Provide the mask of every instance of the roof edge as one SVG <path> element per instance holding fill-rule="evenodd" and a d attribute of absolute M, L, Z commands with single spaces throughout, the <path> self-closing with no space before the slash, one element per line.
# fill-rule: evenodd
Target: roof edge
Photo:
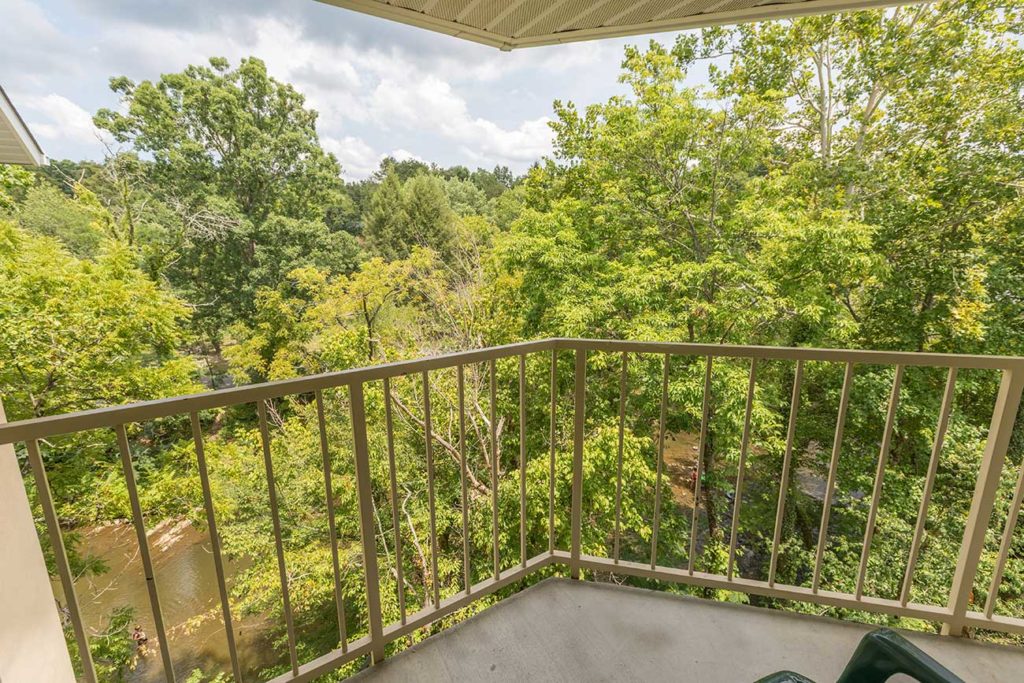
<path fill-rule="evenodd" d="M 408 25 L 468 40 L 499 49 L 503 51 L 508 51 L 516 47 L 515 42 L 502 35 L 460 23 L 437 18 L 421 12 L 372 0 L 316 0 L 322 3 L 394 21 Z"/>
<path fill-rule="evenodd" d="M 673 19 L 668 19 L 621 26 L 605 26 L 587 29 L 580 29 L 513 39 L 512 45 L 514 49 L 564 44 L 606 38 L 624 37 L 696 29 L 706 27 L 818 15 L 824 14 L 888 8 L 906 5 L 919 4 L 934 0 L 805 0 L 801 2 L 782 2 L 760 5 L 744 9 L 720 12 L 712 12 Z"/>
<path fill-rule="evenodd" d="M 504 51 L 524 48 L 563 44 L 605 38 L 624 37 L 714 26 L 829 13 L 876 9 L 921 3 L 931 0 L 806 0 L 799 2 L 777 2 L 737 10 L 714 12 L 626 25 L 603 26 L 583 29 L 576 29 L 525 37 L 504 36 L 481 28 L 435 17 L 426 13 L 374 0 L 317 0 L 322 3 L 367 14 L 498 48 Z"/>
<path fill-rule="evenodd" d="M 0 85 L 0 115 L 9 121 L 24 152 L 31 160 L 31 164 L 20 164 L 27 165 L 44 166 L 48 164 L 48 159 L 37 141 L 2 87 Z"/>

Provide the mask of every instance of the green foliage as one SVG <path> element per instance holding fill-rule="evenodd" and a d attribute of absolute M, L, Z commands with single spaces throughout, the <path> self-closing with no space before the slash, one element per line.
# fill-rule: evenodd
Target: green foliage
<path fill-rule="evenodd" d="M 14 209 L 18 200 L 32 184 L 32 174 L 27 170 L 21 167 L 7 164 L 0 164 L 0 211 L 10 211 Z"/>
<path fill-rule="evenodd" d="M 260 223 L 274 213 L 297 219 L 322 220 L 325 208 L 338 200 L 340 168 L 335 158 L 321 149 L 315 129 L 316 112 L 304 108 L 304 97 L 288 84 L 280 83 L 268 75 L 265 64 L 257 58 L 245 59 L 233 70 L 225 58 L 211 58 L 209 66 L 189 66 L 181 73 L 165 74 L 157 81 L 135 83 L 123 76 L 111 79 L 111 89 L 122 97 L 126 113 L 103 109 L 94 117 L 97 126 L 110 132 L 120 142 L 130 142 L 137 150 L 153 154 L 156 180 L 167 194 L 199 201 L 214 193 L 230 198 L 249 220 Z"/>
<path fill-rule="evenodd" d="M 30 188 L 23 203 L 21 203 L 16 217 L 18 224 L 28 232 L 38 235 L 57 238 L 73 255 L 84 258 L 90 258 L 99 252 L 102 244 L 107 237 L 100 222 L 96 220 L 94 212 L 75 199 L 67 197 L 51 185 L 41 184 Z"/>
<path fill-rule="evenodd" d="M 137 84 L 122 76 L 111 80 L 111 88 L 122 96 L 124 113 L 101 109 L 95 123 L 132 148 L 132 152 L 113 155 L 89 182 L 113 218 L 112 229 L 118 239 L 136 247 L 149 273 L 156 279 L 165 278 L 196 308 L 191 322 L 201 338 L 218 351 L 227 326 L 253 316 L 258 289 L 275 287 L 296 267 L 315 266 L 333 272 L 350 272 L 361 258 L 358 244 L 344 228 L 351 220 L 353 201 L 343 193 L 337 160 L 321 148 L 316 131 L 316 112 L 305 108 L 304 97 L 291 86 L 271 78 L 259 58 L 245 59 L 233 70 L 225 59 L 212 58 L 209 66 L 191 66 L 180 72 Z M 153 159 L 142 163 L 139 154 Z"/>
<path fill-rule="evenodd" d="M 115 682 L 124 681 L 135 668 L 138 660 L 137 646 L 131 636 L 135 614 L 132 606 L 121 606 L 113 609 L 108 616 L 104 627 L 97 633 L 90 634 L 89 646 L 98 680 L 106 682 Z M 64 623 L 64 636 L 71 657 L 73 669 L 81 674 L 82 666 L 73 629 L 70 623 Z"/>
<path fill-rule="evenodd" d="M 286 282 L 276 289 L 263 289 L 258 293 L 256 315 L 246 324 L 238 324 L 230 330 L 236 343 L 224 350 L 233 372 L 240 381 L 262 379 L 282 379 L 298 375 L 351 367 L 392 357 L 398 348 L 416 346 L 413 340 L 401 330 L 423 299 L 423 290 L 434 276 L 435 260 L 430 252 L 416 250 L 409 259 L 390 261 L 374 258 L 364 261 L 355 273 L 329 278 L 328 273 L 311 267 L 292 270 Z"/>
<path fill-rule="evenodd" d="M 230 674 L 222 672 L 211 675 L 207 675 L 200 669 L 194 669 L 185 680 L 185 683 L 228 683 L 231 679 Z"/>
<path fill-rule="evenodd" d="M 363 220 L 363 233 L 376 252 L 389 260 L 407 258 L 416 246 L 432 249 L 442 256 L 447 256 L 452 248 L 454 215 L 451 209 L 444 184 L 434 176 L 426 174 L 415 175 L 402 183 L 397 172 L 389 168 L 371 201 Z"/>
<path fill-rule="evenodd" d="M 483 215 L 487 208 L 487 195 L 472 182 L 455 178 L 444 181 L 444 190 L 449 204 L 454 212 L 461 216 Z"/>
<path fill-rule="evenodd" d="M 187 318 L 187 310 L 180 301 L 148 280 L 135 266 L 130 251 L 109 241 L 94 261 L 76 259 L 52 238 L 31 235 L 8 222 L 0 222 L 0 278 L 5 282 L 5 294 L 0 304 L 0 385 L 10 419 L 22 419 L 192 391 L 192 362 L 176 352 L 183 340 L 181 325 Z"/>
<path fill-rule="evenodd" d="M 90 637 L 90 647 L 96 668 L 97 675 L 101 680 L 118 681 L 123 680 L 128 672 L 134 668 L 137 655 L 137 647 L 131 636 L 131 627 L 134 617 L 134 609 L 128 605 L 113 610 L 108 618 L 106 630 Z"/>
<path fill-rule="evenodd" d="M 363 234 L 374 247 L 375 251 L 388 258 L 394 258 L 398 251 L 405 246 L 402 242 L 407 221 L 404 211 L 402 196 L 402 183 L 397 173 L 389 169 L 373 194 L 363 218 Z"/>
<path fill-rule="evenodd" d="M 490 171 L 386 159 L 371 179 L 342 186 L 336 162 L 318 147 L 312 113 L 291 86 L 273 81 L 255 58 L 232 70 L 223 59 L 139 84 L 113 79 L 127 113 L 99 112 L 96 121 L 134 149 L 97 165 L 65 163 L 32 186 L 21 176 L 5 183 L 10 222 L 0 223 L 0 275 L 9 286 L 0 308 L 0 385 L 12 418 L 191 391 L 188 324 L 213 350 L 206 363 L 224 365 L 235 382 L 272 380 L 545 336 L 1020 354 L 1022 347 L 1024 82 L 1020 7 L 966 1 L 718 28 L 624 52 L 623 95 L 584 108 L 555 103 L 555 154 L 518 181 L 502 166 Z M 550 357 L 526 359 L 525 424 L 520 426 L 517 359 L 496 362 L 493 406 L 489 366 L 464 366 L 465 434 L 460 429 L 459 387 L 453 368 L 429 376 L 437 545 L 432 547 L 422 376 L 392 378 L 389 440 L 383 385 L 371 381 L 365 390 L 375 529 L 385 621 L 397 621 L 399 568 L 408 613 L 430 605 L 435 584 L 443 599 L 493 574 L 493 534 L 503 569 L 548 548 L 549 486 L 556 546 L 569 544 L 573 368 L 568 354 L 556 354 L 554 444 L 548 439 Z M 591 353 L 587 365 L 582 545 L 587 554 L 611 556 L 618 512 L 622 559 L 651 562 L 655 495 L 661 495 L 658 563 L 718 573 L 728 571 L 733 516 L 737 509 L 735 573 L 764 580 L 771 549 L 794 370 L 792 363 L 714 360 L 705 450 L 698 452 L 705 359 L 676 357 L 667 364 L 666 440 L 673 451 L 657 487 L 663 357 L 629 355 L 619 483 L 619 354 Z M 268 491 L 262 439 L 251 405 L 202 415 L 215 506 L 225 551 L 241 567 L 230 588 L 234 613 L 264 620 L 278 660 L 267 676 L 286 671 L 286 639 L 267 496 L 277 495 L 302 660 L 336 648 L 339 639 L 317 407 L 313 396 L 289 396 L 268 407 L 274 491 Z M 896 599 L 923 486 L 946 374 L 929 368 L 906 369 L 864 592 Z M 940 466 L 911 599 L 942 605 L 947 597 L 996 389 L 991 374 L 963 372 Z M 838 363 L 806 363 L 778 561 L 778 582 L 809 585 L 844 371 Z M 824 589 L 853 591 L 893 369 L 856 366 L 822 571 Z M 367 633 L 348 393 L 322 394 L 346 628 L 350 641 Z M 131 427 L 146 517 L 205 524 L 192 440 L 185 424 Z M 115 448 L 106 437 L 48 446 L 61 517 L 73 528 L 130 514 Z M 1020 614 L 1024 569 L 1012 561 L 1000 590 L 1001 608 Z M 747 386 L 756 372 L 742 495 L 736 501 Z M 699 460 L 704 472 L 697 515 L 681 469 Z M 691 589 L 707 597 L 799 609 L 803 606 L 721 591 Z M 72 532 L 68 534 L 76 571 L 103 572 Z M 926 629 L 935 625 L 830 608 L 831 614 Z M 1009 465 L 1000 489 L 997 519 L 1005 519 L 1015 481 Z M 709 86 L 687 87 L 687 74 L 707 59 Z M 462 528 L 461 454 L 466 453 L 467 529 Z M 466 616 L 466 611 L 412 635 L 413 642 Z M 994 530 L 981 560 L 989 572 L 998 541 Z M 1016 434 L 1008 460 L 1019 468 L 1023 440 Z M 520 539 L 520 487 L 525 480 L 525 539 Z"/>

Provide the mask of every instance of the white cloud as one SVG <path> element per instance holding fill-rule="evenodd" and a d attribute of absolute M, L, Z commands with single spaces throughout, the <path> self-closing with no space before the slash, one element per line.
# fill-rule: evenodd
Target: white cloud
<path fill-rule="evenodd" d="M 491 158 L 503 162 L 530 162 L 551 151 L 551 132 L 547 125 L 549 119 L 545 117 L 524 121 L 514 128 L 504 128 L 487 119 L 470 115 L 465 99 L 455 92 L 450 84 L 433 75 L 417 79 L 406 79 L 402 82 L 388 79 L 380 82 L 371 96 L 370 109 L 375 119 L 385 126 L 399 125 L 407 128 L 432 130 L 459 144 L 459 148 L 479 159 Z"/>
<path fill-rule="evenodd" d="M 57 142 L 66 141 L 79 144 L 97 144 L 101 137 L 100 131 L 94 126 L 89 112 L 62 95 L 52 93 L 42 96 L 22 95 L 15 98 L 33 134 L 44 140 Z"/>
<path fill-rule="evenodd" d="M 425 163 L 429 161 L 414 153 L 402 148 L 398 148 L 386 153 L 378 153 L 363 139 L 353 136 L 349 136 L 339 139 L 327 136 L 321 138 L 321 143 L 325 150 L 335 154 L 342 166 L 342 177 L 349 181 L 357 181 L 367 178 L 379 169 L 381 161 L 388 157 L 401 161 L 413 160 Z"/>
<path fill-rule="evenodd" d="M 53 156 L 99 156 L 101 150 L 83 113 L 118 105 L 105 83 L 110 76 L 124 74 L 136 80 L 151 79 L 221 55 L 236 65 L 242 57 L 257 56 L 265 61 L 272 76 L 294 85 L 319 114 L 318 129 L 325 147 L 339 155 L 346 177 L 363 177 L 374 169 L 381 156 L 377 150 L 416 150 L 417 155 L 442 164 L 504 164 L 519 172 L 551 150 L 551 132 L 547 126 L 551 100 L 557 97 L 585 103 L 606 98 L 621 88 L 616 82 L 621 41 L 578 44 L 508 53 L 315 3 L 286 0 L 228 0 L 201 7 L 188 2 L 178 8 L 119 0 L 11 0 L 13 21 L 0 23 L 0 45 L 31 35 L 30 44 L 11 53 L 8 88 L 42 98 L 63 97 L 67 102 L 48 101 L 33 121 L 40 136 L 65 136 L 51 146 Z M 77 112 L 67 105 L 72 101 L 85 109 Z"/>
<path fill-rule="evenodd" d="M 389 155 L 382 155 L 381 160 L 387 156 L 391 157 L 398 161 L 417 161 L 423 163 L 427 163 L 426 160 L 407 150 L 399 148 L 394 150 Z"/>
<path fill-rule="evenodd" d="M 44 9 L 29 0 L 4 0 L 0 24 L 0 42 L 3 58 L 0 62 L 0 76 L 4 85 L 9 90 L 42 89 L 47 75 L 59 70 L 65 77 L 73 77 L 79 73 L 80 69 L 66 38 L 54 24 Z"/>
<path fill-rule="evenodd" d="M 343 147 L 332 149 L 343 163 L 346 175 L 363 176 L 371 154 L 346 130 L 349 124 L 369 125 L 385 131 L 398 131 L 426 137 L 441 135 L 469 157 L 482 163 L 528 164 L 551 150 L 551 134 L 545 117 L 523 121 L 513 126 L 503 126 L 484 117 L 471 115 L 467 101 L 442 74 L 458 72 L 461 79 L 467 79 L 466 70 L 458 71 L 450 57 L 440 57 L 432 63 L 417 60 L 399 50 L 359 49 L 344 43 L 335 44 L 305 39 L 301 25 L 267 17 L 235 21 L 237 35 L 223 34 L 185 33 L 156 26 L 141 26 L 122 41 L 122 48 L 140 56 L 135 63 L 149 64 L 154 62 L 183 64 L 204 61 L 209 54 L 225 55 L 234 61 L 250 54 L 261 56 L 273 76 L 291 83 L 307 96 L 308 105 L 320 111 L 319 123 L 323 137 L 347 142 Z M 506 63 L 497 55 L 469 64 L 469 78 L 496 79 L 503 71 L 524 68 L 524 62 L 550 62 L 549 56 Z M 580 60 L 602 52 L 592 48 L 574 51 Z M 159 71 L 154 63 L 147 71 Z"/>
<path fill-rule="evenodd" d="M 358 180 L 368 177 L 378 167 L 381 155 L 374 151 L 372 147 L 359 137 L 349 136 L 339 139 L 325 136 L 321 138 L 321 143 L 325 150 L 335 154 L 342 166 L 342 177 L 348 180 Z"/>

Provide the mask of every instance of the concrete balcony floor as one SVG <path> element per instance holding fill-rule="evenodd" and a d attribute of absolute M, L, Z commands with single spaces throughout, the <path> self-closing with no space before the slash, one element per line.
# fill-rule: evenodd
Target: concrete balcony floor
<path fill-rule="evenodd" d="M 769 673 L 784 669 L 795 670 L 821 683 L 835 681 L 863 635 L 874 627 L 826 618 L 696 599 L 634 588 L 550 578 L 490 608 L 455 627 L 422 642 L 354 678 L 364 683 L 419 681 L 641 681 L 751 682 Z M 904 633 L 913 642 L 969 683 L 1024 681 L 1024 650 L 929 634 Z"/>

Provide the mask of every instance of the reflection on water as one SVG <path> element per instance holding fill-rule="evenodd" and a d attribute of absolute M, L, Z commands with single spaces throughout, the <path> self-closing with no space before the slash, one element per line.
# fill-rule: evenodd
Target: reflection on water
<path fill-rule="evenodd" d="M 184 680 L 197 667 L 208 674 L 231 670 L 221 616 L 215 569 L 208 537 L 186 522 L 165 522 L 149 533 L 155 575 L 176 676 Z M 148 650 L 140 657 L 136 670 L 128 673 L 127 680 L 136 683 L 147 683 L 165 680 L 135 533 L 130 524 L 117 524 L 82 531 L 82 551 L 103 559 L 110 570 L 104 574 L 82 578 L 75 583 L 84 618 L 91 633 L 101 633 L 106 627 L 109 613 L 116 608 L 127 604 L 135 609 L 135 623 L 140 624 L 149 638 Z M 256 673 L 277 660 L 267 642 L 261 620 L 256 617 L 242 619 L 233 615 L 240 660 L 246 680 L 257 680 Z M 226 565 L 229 579 L 245 567 L 244 563 L 237 562 Z M 55 584 L 55 595 L 62 595 L 58 580 Z"/>

